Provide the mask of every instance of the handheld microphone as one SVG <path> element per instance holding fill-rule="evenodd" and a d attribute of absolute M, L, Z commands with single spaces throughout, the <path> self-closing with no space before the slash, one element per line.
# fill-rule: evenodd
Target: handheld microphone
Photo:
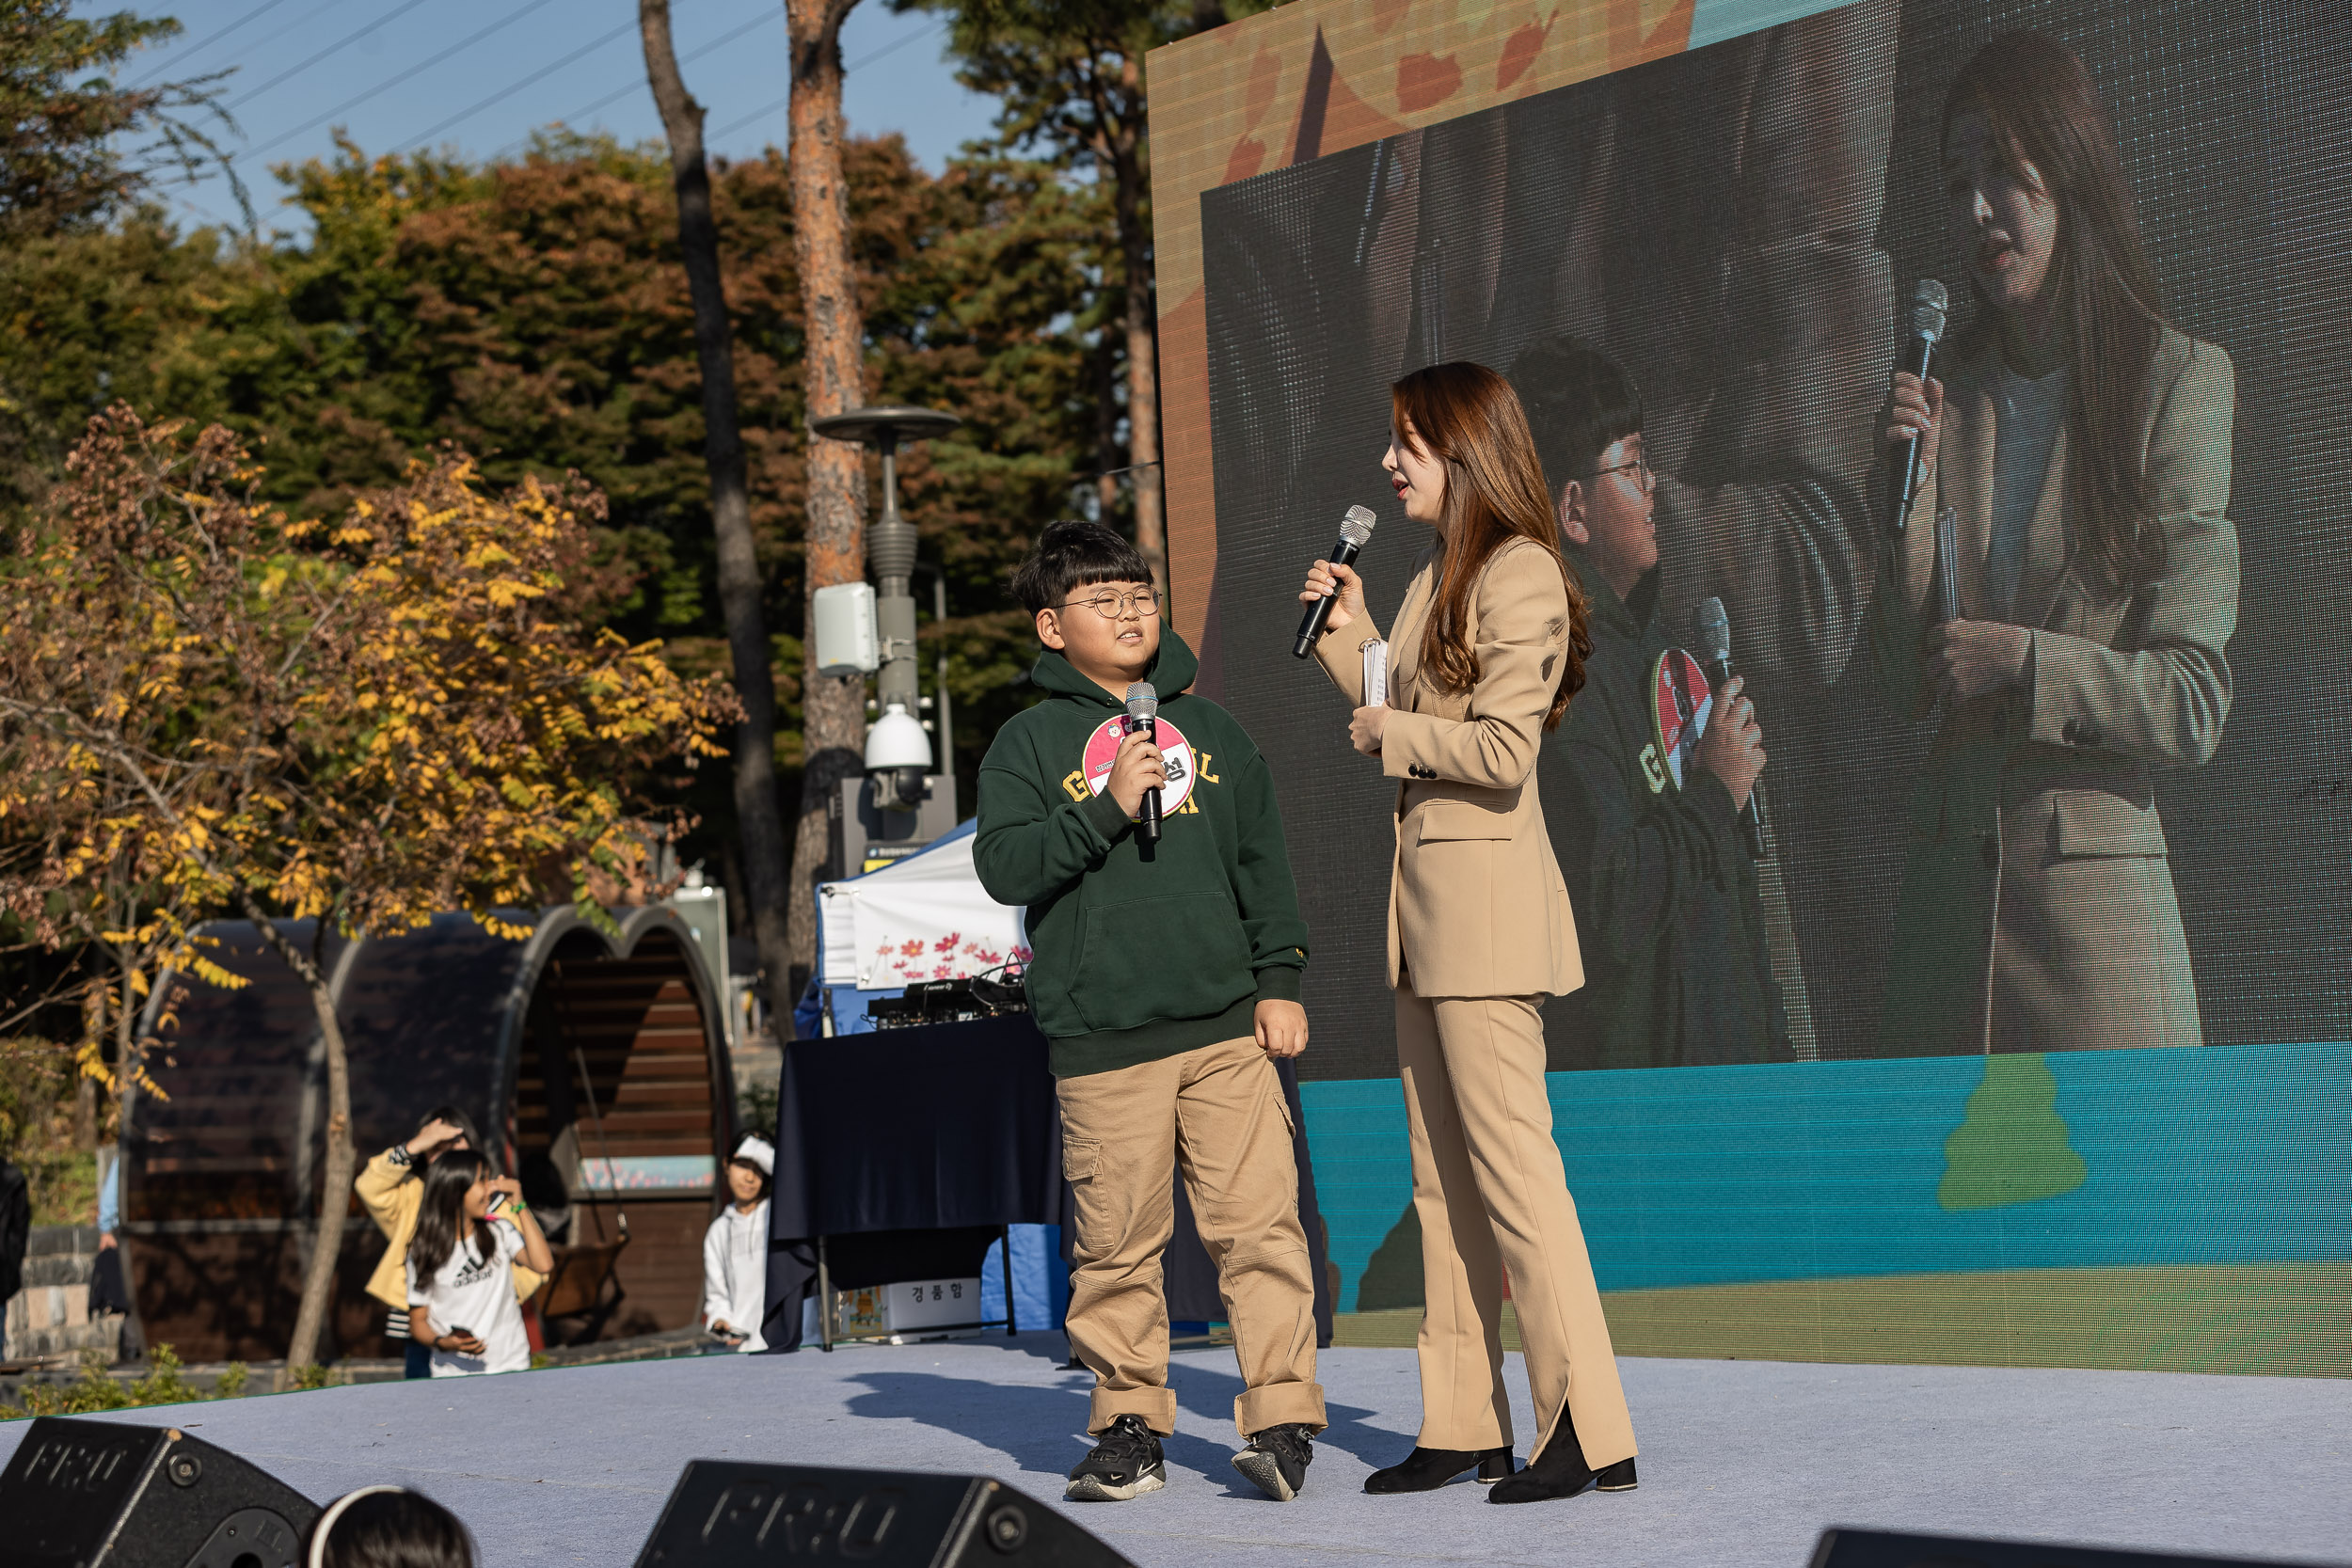
<path fill-rule="evenodd" d="M 1376 522 L 1376 515 L 1368 507 L 1350 506 L 1340 526 L 1340 541 L 1327 559 L 1336 564 L 1352 565 L 1371 535 Z M 1333 596 L 1316 600 L 1300 623 L 1294 647 L 1294 656 L 1305 659 L 1323 632 Z"/>
<path fill-rule="evenodd" d="M 1150 683 L 1137 682 L 1127 688 L 1125 705 L 1127 733 L 1143 732 L 1156 745 L 1156 690 Z M 1147 788 L 1142 797 L 1140 816 L 1136 829 L 1139 842 L 1154 845 L 1161 835 L 1162 813 L 1162 791 L 1157 786 Z"/>
<path fill-rule="evenodd" d="M 1718 702 L 1734 673 L 1731 656 L 1731 639 L 1727 615 L 1719 596 L 1704 599 L 1696 611 L 1696 634 L 1700 655 Z M 1740 822 L 1751 859 L 1761 861 L 1771 853 L 1768 820 L 1760 780 L 1751 785 L 1747 800 L 1740 812 Z"/>
<path fill-rule="evenodd" d="M 1915 283 L 1908 356 L 1901 367 L 1925 382 L 1930 374 L 1935 347 L 1947 328 L 1948 294 L 1941 281 L 1925 277 Z M 1921 475 L 1920 440 L 1915 436 L 1897 443 L 1890 452 L 1891 508 L 1889 532 L 1899 535 L 1906 530 L 1908 514 Z"/>

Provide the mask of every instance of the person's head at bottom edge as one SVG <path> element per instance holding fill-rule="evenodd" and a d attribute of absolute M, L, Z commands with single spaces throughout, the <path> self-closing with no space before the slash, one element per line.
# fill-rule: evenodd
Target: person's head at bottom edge
<path fill-rule="evenodd" d="M 383 1486 L 360 1489 L 339 1499 L 323 1513 L 311 1534 L 307 1560 L 308 1568 L 474 1568 L 478 1560 L 469 1532 L 450 1511 L 422 1495 L 395 1487 Z"/>

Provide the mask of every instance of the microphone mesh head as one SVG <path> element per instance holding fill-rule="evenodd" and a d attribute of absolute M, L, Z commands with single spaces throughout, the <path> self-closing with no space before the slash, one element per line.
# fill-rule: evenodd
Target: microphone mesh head
<path fill-rule="evenodd" d="M 1702 601 L 1695 613 L 1696 632 L 1702 661 L 1728 660 L 1730 654 L 1730 631 L 1726 613 L 1720 597 L 1709 597 Z"/>
<path fill-rule="evenodd" d="M 1157 704 L 1156 691 L 1152 684 L 1144 682 L 1132 683 L 1126 691 L 1126 706 L 1129 713 L 1136 717 L 1145 717 L 1155 713 Z"/>
<path fill-rule="evenodd" d="M 1377 516 L 1369 509 L 1359 505 L 1351 506 L 1343 517 L 1340 530 L 1342 539 L 1360 549 L 1373 534 Z"/>
<path fill-rule="evenodd" d="M 1932 341 L 1940 339 L 1947 325 L 1948 292 L 1940 279 L 1921 278 L 1915 283 L 1911 322 L 1914 334 Z"/>

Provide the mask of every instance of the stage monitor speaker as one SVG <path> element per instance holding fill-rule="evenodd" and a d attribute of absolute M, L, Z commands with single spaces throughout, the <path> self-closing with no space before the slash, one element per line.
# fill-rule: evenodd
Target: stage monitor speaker
<path fill-rule="evenodd" d="M 871 1568 L 1133 1568 L 1126 1559 L 1047 1505 L 987 1477 L 698 1460 L 688 1463 L 637 1562 L 637 1568 L 743 1568 L 801 1561 L 856 1562 Z"/>
<path fill-rule="evenodd" d="M 2065 1544 L 1840 1528 L 1831 1528 L 1823 1533 L 1813 1560 L 1813 1568 L 2279 1568 L 2278 1564 L 2249 1559 L 2180 1555 Z"/>
<path fill-rule="evenodd" d="M 293 1568 L 301 1561 L 304 1540 L 321 1512 L 316 1505 L 246 1461 L 177 1429 L 43 1417 L 32 1422 L 0 1479 L 0 1568 Z"/>

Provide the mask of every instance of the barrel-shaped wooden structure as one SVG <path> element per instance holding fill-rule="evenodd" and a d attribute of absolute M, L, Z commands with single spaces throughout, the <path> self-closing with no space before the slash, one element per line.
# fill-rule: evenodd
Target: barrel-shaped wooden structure
<path fill-rule="evenodd" d="M 723 956 L 675 908 L 615 910 L 617 939 L 565 907 L 543 911 L 527 941 L 501 939 L 461 914 L 396 939 L 327 939 L 321 947 L 350 1058 L 353 1117 L 360 1162 L 408 1137 L 433 1106 L 453 1102 L 475 1117 L 493 1162 L 520 1180 L 559 1251 L 613 1276 L 595 1298 L 546 1304 L 586 1308 L 549 1322 L 550 1338 L 608 1338 L 689 1325 L 700 1307 L 702 1235 L 721 1201 L 718 1162 L 736 1135 L 733 1082 L 723 1027 Z M 347 1205 L 329 1355 L 397 1354 L 384 1335 L 385 1310 L 364 1289 L 388 1243 L 349 1193 L 323 1193 L 326 1085 L 325 1045 L 308 992 L 248 924 L 208 927 L 212 957 L 248 983 L 232 990 L 178 975 L 156 986 L 147 1019 L 166 1046 L 151 1069 L 164 1096 L 137 1095 L 124 1130 L 123 1235 L 142 1330 L 150 1345 L 170 1344 L 185 1362 L 284 1355 L 318 1216 L 328 1200 Z M 303 922 L 281 927 L 308 950 L 314 932 Z"/>

